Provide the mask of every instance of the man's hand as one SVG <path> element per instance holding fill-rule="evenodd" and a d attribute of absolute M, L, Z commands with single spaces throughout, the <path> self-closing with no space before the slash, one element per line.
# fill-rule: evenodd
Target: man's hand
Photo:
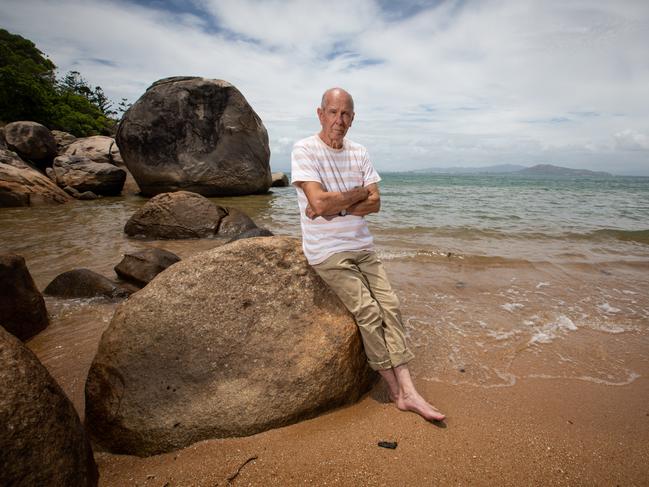
<path fill-rule="evenodd" d="M 368 196 L 367 198 L 348 207 L 346 213 L 357 216 L 364 216 L 371 213 L 377 213 L 380 209 L 380 195 L 378 185 L 376 182 L 367 186 Z"/>

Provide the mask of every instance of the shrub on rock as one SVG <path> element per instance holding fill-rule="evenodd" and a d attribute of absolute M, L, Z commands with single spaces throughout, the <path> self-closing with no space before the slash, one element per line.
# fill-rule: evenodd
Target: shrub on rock
<path fill-rule="evenodd" d="M 314 416 L 328 409 L 357 400 L 370 386 L 375 376 L 368 367 L 355 322 L 343 305 L 306 262 L 298 240 L 282 237 L 246 239 L 199 254 L 175 264 L 119 306 L 100 343 L 86 382 L 86 423 L 96 440 L 114 452 L 145 456 L 180 448 L 203 439 L 249 435 Z"/>

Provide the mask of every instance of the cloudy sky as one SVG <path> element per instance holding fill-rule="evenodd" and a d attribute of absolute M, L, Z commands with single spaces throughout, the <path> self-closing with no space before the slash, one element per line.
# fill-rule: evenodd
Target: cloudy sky
<path fill-rule="evenodd" d="M 349 1 L 269 0 L 1 0 L 0 27 L 29 38 L 57 64 L 60 73 L 79 70 L 91 85 L 100 85 L 111 99 L 135 101 L 154 80 L 177 75 L 225 79 L 238 87 L 262 119 L 270 135 L 272 169 L 287 170 L 292 142 L 319 130 L 315 112 L 322 92 L 330 86 L 342 86 L 354 95 L 357 116 L 348 137 L 367 146 L 378 170 L 391 171 L 435 167 L 546 163 L 626 174 L 649 175 L 649 0 L 476 0 L 472 1 L 362 0 Z"/>

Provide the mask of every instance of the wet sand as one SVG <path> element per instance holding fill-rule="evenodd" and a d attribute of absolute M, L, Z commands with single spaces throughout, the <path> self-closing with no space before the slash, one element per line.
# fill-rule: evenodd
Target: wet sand
<path fill-rule="evenodd" d="M 470 262 L 452 259 L 438 262 L 386 262 L 401 304 L 417 357 L 411 369 L 422 393 L 449 416 L 443 425 L 429 424 L 412 413 L 403 413 L 387 402 L 380 385 L 358 403 L 304 422 L 245 438 L 204 441 L 172 453 L 143 458 L 94 451 L 100 471 L 100 486 L 335 485 L 649 485 L 649 351 L 646 287 L 643 266 L 561 266 L 508 261 Z M 115 305 L 103 303 L 77 303 L 50 299 L 47 306 L 54 318 L 51 326 L 28 343 L 62 386 L 83 417 L 83 386 L 101 334 L 110 321 Z M 376 446 L 380 440 L 398 441 L 396 451 Z M 573 326 L 555 319 L 563 313 Z"/>

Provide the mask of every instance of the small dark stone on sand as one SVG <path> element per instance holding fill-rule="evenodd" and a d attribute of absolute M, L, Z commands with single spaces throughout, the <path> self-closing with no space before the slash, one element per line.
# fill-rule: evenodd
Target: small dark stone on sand
<path fill-rule="evenodd" d="M 464 373 L 465 373 L 465 369 L 466 368 L 462 367 L 460 369 L 459 367 L 459 372 Z"/>
<path fill-rule="evenodd" d="M 379 441 L 378 444 L 379 447 L 391 449 L 396 449 L 397 445 L 397 442 L 381 441 Z"/>

